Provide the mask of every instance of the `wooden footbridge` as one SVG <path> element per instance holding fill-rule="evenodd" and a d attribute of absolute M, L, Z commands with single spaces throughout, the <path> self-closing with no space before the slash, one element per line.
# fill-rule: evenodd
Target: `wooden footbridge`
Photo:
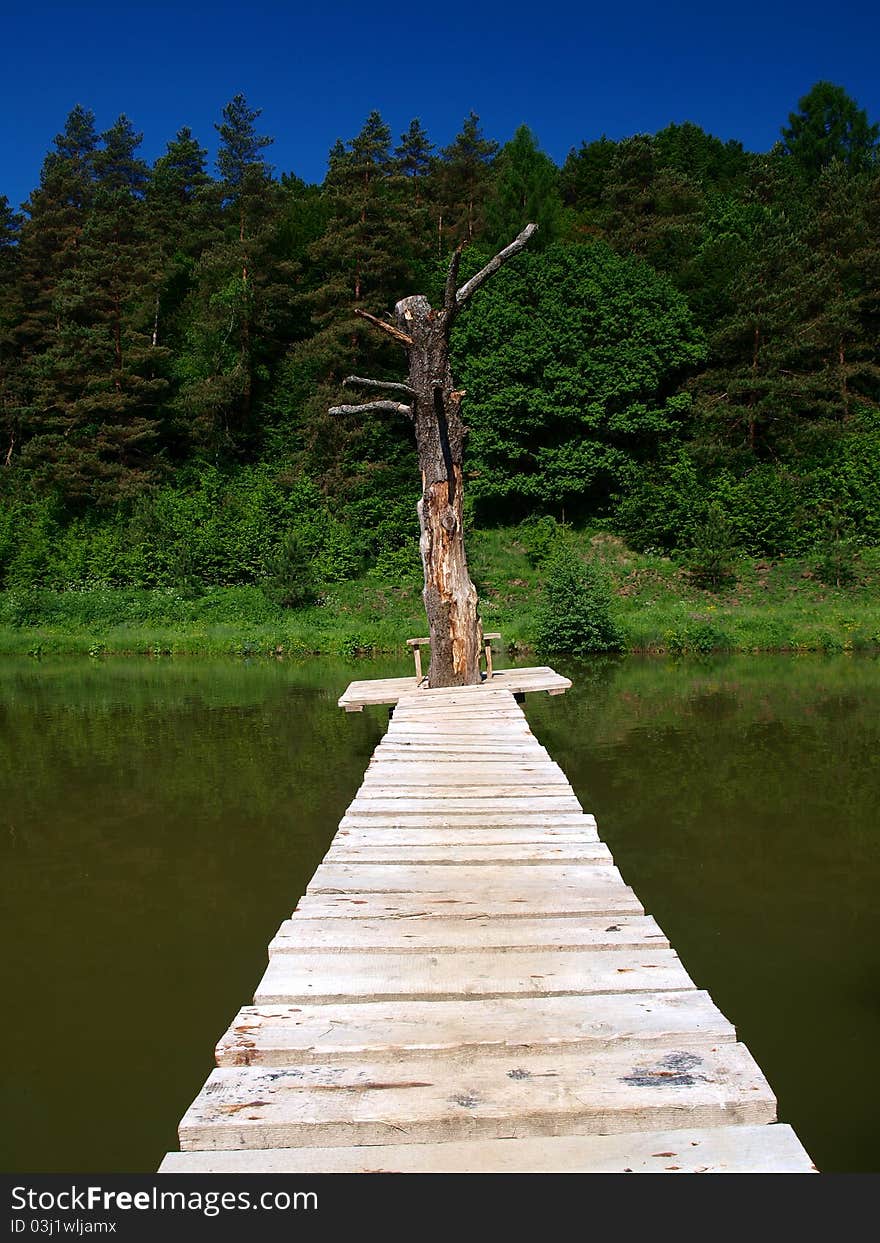
<path fill-rule="evenodd" d="M 350 712 L 378 702 L 397 705 L 360 787 L 306 893 L 269 947 L 269 965 L 251 1004 L 240 1011 L 216 1048 L 217 1065 L 179 1125 L 181 1152 L 166 1155 L 162 1172 L 808 1172 L 814 1167 L 791 1128 L 776 1122 L 775 1095 L 733 1027 L 691 979 L 661 930 L 627 886 L 561 770 L 531 732 L 516 699 L 531 690 L 561 693 L 571 684 L 549 669 L 503 670 L 477 687 L 426 691 L 416 677 L 351 684 L 339 703 Z"/>

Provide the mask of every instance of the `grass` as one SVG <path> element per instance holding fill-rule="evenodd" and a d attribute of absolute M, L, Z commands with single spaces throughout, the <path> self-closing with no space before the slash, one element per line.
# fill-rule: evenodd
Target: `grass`
<path fill-rule="evenodd" d="M 257 586 L 214 587 L 198 592 L 169 589 L 143 590 L 104 587 L 63 592 L 35 589 L 0 592 L 0 653 L 17 654 L 259 654 L 319 655 L 403 654 L 405 638 L 424 633 L 426 624 L 418 581 L 385 581 L 374 571 L 358 579 L 324 586 L 316 604 L 294 611 L 272 604 Z M 696 588 L 686 568 L 672 558 L 634 553 L 615 535 L 585 530 L 575 536 L 580 551 L 603 566 L 612 583 L 615 612 L 630 652 L 789 651 L 860 651 L 880 647 L 880 550 L 866 550 L 860 560 L 856 583 L 847 587 L 828 586 L 817 579 L 815 563 L 798 559 L 742 560 L 736 565 L 736 581 L 719 592 Z M 474 532 L 469 539 L 469 561 L 480 595 L 484 628 L 502 632 L 507 649 L 528 652 L 533 646 L 542 575 L 517 528 Z"/>

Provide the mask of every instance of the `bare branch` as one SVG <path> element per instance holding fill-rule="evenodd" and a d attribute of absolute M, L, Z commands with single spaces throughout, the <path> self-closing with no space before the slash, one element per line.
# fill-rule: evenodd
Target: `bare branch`
<path fill-rule="evenodd" d="M 415 391 L 407 384 L 367 378 L 358 376 L 347 376 L 342 383 L 346 386 L 357 386 L 397 391 L 411 397 L 416 397 Z"/>
<path fill-rule="evenodd" d="M 522 250 L 536 231 L 538 226 L 534 222 L 526 225 L 515 240 L 497 254 L 473 277 L 462 286 L 455 295 L 456 306 L 460 308 L 472 295 L 479 288 L 505 263 Z"/>
<path fill-rule="evenodd" d="M 407 347 L 411 347 L 413 343 L 412 338 L 407 334 L 388 322 L 370 314 L 359 308 L 355 308 L 355 314 L 369 322 L 374 326 L 382 330 L 391 336 L 400 343 Z"/>
<path fill-rule="evenodd" d="M 377 411 L 385 411 L 400 414 L 412 419 L 413 411 L 411 406 L 389 400 L 379 400 L 367 403 L 352 405 L 343 405 L 329 408 L 328 413 L 332 415 L 347 414 L 356 414 Z"/>
<path fill-rule="evenodd" d="M 455 249 L 450 262 L 446 281 L 444 299 L 444 306 L 447 312 L 452 311 L 456 304 L 456 287 L 461 258 L 465 245 L 464 239 Z"/>

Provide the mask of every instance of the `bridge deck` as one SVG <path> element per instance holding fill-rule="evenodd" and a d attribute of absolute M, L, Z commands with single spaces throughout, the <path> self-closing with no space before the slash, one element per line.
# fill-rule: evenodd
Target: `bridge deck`
<path fill-rule="evenodd" d="M 179 1125 L 181 1152 L 166 1155 L 163 1172 L 589 1171 L 811 1171 L 811 1162 L 790 1127 L 776 1123 L 776 1100 L 761 1071 L 707 993 L 696 987 L 664 935 L 623 880 L 561 770 L 534 737 L 509 688 L 494 682 L 458 691 L 404 690 L 357 793 L 295 913 L 279 929 L 253 1003 L 240 1011 L 216 1048 L 217 1066 Z M 340 699 L 342 706 L 375 702 L 359 683 Z"/>
<path fill-rule="evenodd" d="M 547 667 L 495 670 L 491 677 L 476 687 L 462 688 L 470 698 L 477 693 L 502 689 L 514 694 L 543 691 L 553 695 L 561 694 L 571 687 L 571 681 Z M 395 704 L 403 697 L 407 697 L 415 691 L 424 692 L 427 688 L 414 676 L 389 679 L 360 681 L 351 683 L 339 700 L 338 705 L 349 712 L 362 711 L 365 706 Z M 453 697 L 452 703 L 459 702 Z"/>

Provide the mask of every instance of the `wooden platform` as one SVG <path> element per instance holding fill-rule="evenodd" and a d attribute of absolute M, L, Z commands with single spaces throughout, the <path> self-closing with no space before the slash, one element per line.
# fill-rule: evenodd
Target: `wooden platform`
<path fill-rule="evenodd" d="M 561 771 L 532 734 L 510 687 L 562 691 L 570 684 L 547 669 L 510 671 L 515 677 L 453 692 L 417 690 L 412 679 L 352 684 L 339 703 L 351 711 L 370 703 L 397 703 L 396 711 L 324 860 L 295 911 L 280 927 L 254 1001 L 237 1014 L 216 1048 L 217 1066 L 179 1125 L 181 1152 L 166 1155 L 162 1172 L 811 1172 L 813 1165 L 790 1127 L 776 1123 L 776 1101 L 758 1066 L 706 992 L 698 989 L 655 921 L 644 912 Z"/>
<path fill-rule="evenodd" d="M 450 705 L 458 702 L 455 692 L 429 692 L 415 676 L 400 678 L 352 682 L 337 703 L 348 712 L 362 711 L 365 706 L 380 705 L 393 705 L 414 692 L 451 696 L 447 701 Z M 548 667 L 496 670 L 490 678 L 476 687 L 461 688 L 468 700 L 476 693 L 502 689 L 514 694 L 544 691 L 552 695 L 561 694 L 571 687 L 571 682 Z"/>

